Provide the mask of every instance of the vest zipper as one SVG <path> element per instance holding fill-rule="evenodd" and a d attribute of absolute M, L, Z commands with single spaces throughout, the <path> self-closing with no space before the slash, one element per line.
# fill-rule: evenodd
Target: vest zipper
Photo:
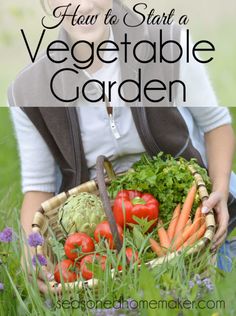
<path fill-rule="evenodd" d="M 110 125 L 112 133 L 115 138 L 115 139 L 119 139 L 121 137 L 116 124 L 114 118 L 112 114 L 110 112 L 109 117 Z"/>
<path fill-rule="evenodd" d="M 116 124 L 114 119 L 113 112 L 112 110 L 112 113 L 108 113 L 109 120 L 110 124 L 110 126 L 112 133 L 115 138 L 115 139 L 119 139 L 121 136 L 119 132 Z M 110 104 L 106 95 L 105 96 L 105 100 L 106 108 L 108 109 L 110 106 Z M 102 92 L 103 92 L 101 87 L 100 85 L 96 85 L 97 88 Z"/>

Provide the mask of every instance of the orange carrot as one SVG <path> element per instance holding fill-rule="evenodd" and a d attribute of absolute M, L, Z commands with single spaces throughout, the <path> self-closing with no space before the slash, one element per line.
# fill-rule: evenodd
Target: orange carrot
<path fill-rule="evenodd" d="M 169 238 L 170 242 L 174 236 L 175 230 L 178 220 L 180 214 L 181 206 L 182 205 L 178 204 L 175 209 L 173 213 L 173 215 L 171 221 L 167 230 L 167 234 Z"/>
<path fill-rule="evenodd" d="M 203 215 L 201 211 L 202 206 L 199 206 L 196 211 L 195 214 L 193 222 L 194 227 L 194 231 L 195 233 L 198 229 L 199 227 L 200 229 L 201 223 L 202 225 L 204 221 L 202 221 L 203 217 L 202 215 Z"/>
<path fill-rule="evenodd" d="M 181 231 L 179 234 L 173 241 L 172 249 L 175 250 L 176 250 L 189 238 L 200 228 L 201 222 L 201 209 L 199 206 L 196 211 L 193 223 L 189 226 L 186 225 L 186 226 L 182 234 L 181 235 Z"/>
<path fill-rule="evenodd" d="M 167 232 L 163 226 L 163 224 L 161 220 L 159 218 L 158 225 L 158 235 L 160 240 L 160 244 L 162 248 L 163 247 L 167 249 L 170 247 L 170 242 L 169 238 L 167 234 Z"/>
<path fill-rule="evenodd" d="M 180 234 L 181 232 L 185 226 L 189 218 L 192 207 L 194 200 L 197 188 L 195 184 L 194 184 L 189 191 L 185 200 L 180 214 L 179 219 L 177 223 L 175 232 L 175 236 L 178 236 L 179 232 Z"/>
<path fill-rule="evenodd" d="M 189 229 L 189 228 L 192 224 L 192 222 L 190 218 L 189 219 L 186 224 L 183 230 L 183 233 Z"/>
<path fill-rule="evenodd" d="M 160 257 L 165 255 L 165 253 L 161 247 L 158 242 L 151 238 L 149 240 L 151 247 L 152 250 Z"/>
<path fill-rule="evenodd" d="M 184 243 L 181 248 L 181 250 L 183 246 L 184 247 L 191 246 L 192 245 L 200 239 L 204 234 L 206 230 L 206 223 L 204 222 L 196 232 L 187 239 Z M 180 250 L 179 248 L 178 250 Z"/>

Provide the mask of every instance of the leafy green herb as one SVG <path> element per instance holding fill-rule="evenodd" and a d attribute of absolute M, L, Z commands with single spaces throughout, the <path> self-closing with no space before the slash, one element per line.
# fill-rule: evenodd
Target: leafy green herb
<path fill-rule="evenodd" d="M 160 216 L 165 223 L 171 221 L 171 216 L 175 207 L 179 203 L 183 203 L 186 197 L 187 193 L 193 182 L 193 177 L 187 166 L 191 164 L 202 176 L 208 190 L 209 192 L 211 188 L 210 180 L 205 169 L 198 165 L 195 159 L 188 161 L 183 158 L 176 159 L 171 156 L 161 153 L 151 159 L 147 155 L 143 155 L 139 161 L 134 164 L 132 170 L 129 170 L 126 174 L 119 176 L 114 180 L 113 179 L 108 189 L 111 197 L 114 198 L 120 189 L 127 189 L 138 190 L 142 192 L 148 192 L 154 195 L 160 203 Z M 194 210 L 198 204 L 200 199 L 197 194 L 194 205 Z"/>

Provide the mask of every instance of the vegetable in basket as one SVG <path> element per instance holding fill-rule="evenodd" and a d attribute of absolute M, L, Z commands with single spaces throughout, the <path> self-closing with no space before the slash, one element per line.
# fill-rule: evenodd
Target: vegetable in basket
<path fill-rule="evenodd" d="M 96 241 L 96 242 L 100 242 L 100 241 L 102 238 L 108 241 L 108 244 L 110 249 L 114 249 L 115 247 L 115 246 L 109 223 L 107 222 L 109 221 L 104 221 L 100 223 L 99 223 L 96 228 L 94 233 L 94 237 Z M 121 226 L 117 224 L 117 228 L 119 236 L 121 241 L 123 240 L 123 230 Z"/>
<path fill-rule="evenodd" d="M 136 261 L 139 265 L 141 262 L 141 260 L 139 258 L 138 251 L 136 251 L 132 248 L 131 247 L 127 247 L 125 250 L 126 259 L 126 263 L 131 264 L 135 263 Z M 122 271 L 123 268 L 121 263 L 118 267 L 118 270 L 121 271 Z"/>
<path fill-rule="evenodd" d="M 64 259 L 66 260 L 63 260 L 57 264 L 54 270 L 54 278 L 56 282 L 61 283 L 61 276 L 63 278 L 64 282 L 72 282 L 76 281 L 79 276 L 79 264 L 69 259 Z M 61 271 L 61 275 L 60 274 L 60 269 Z"/>
<path fill-rule="evenodd" d="M 106 262 L 107 258 L 106 256 L 102 256 L 98 254 L 92 254 L 84 257 L 81 261 L 81 265 L 80 265 L 82 277 L 86 280 L 92 279 L 94 274 L 89 265 L 91 265 L 94 267 L 96 264 L 104 271 L 106 267 Z"/>
<path fill-rule="evenodd" d="M 72 260 L 78 259 L 78 260 L 83 258 L 87 252 L 88 253 L 92 252 L 95 250 L 95 246 L 92 238 L 86 234 L 84 233 L 79 232 L 77 233 L 71 234 L 67 239 L 64 246 L 65 253 L 68 258 Z"/>
<path fill-rule="evenodd" d="M 171 251 L 181 250 L 187 246 L 191 246 L 201 238 L 204 234 L 206 230 L 206 221 L 204 216 L 201 211 L 201 204 L 197 209 L 194 216 L 193 222 L 190 217 L 193 206 L 196 193 L 196 186 L 194 183 L 188 192 L 187 196 L 181 209 L 180 203 L 175 208 L 168 228 L 166 231 L 162 222 L 159 218 L 157 232 L 159 240 L 159 244 L 155 239 L 151 238 L 149 240 L 150 245 L 152 250 L 160 257 L 164 256 L 168 251 L 173 252 Z"/>
<path fill-rule="evenodd" d="M 148 193 L 144 193 L 134 190 L 120 190 L 117 195 L 114 202 L 113 211 L 116 222 L 122 227 L 127 224 L 137 224 L 133 216 L 140 218 L 145 218 L 149 221 L 158 219 L 159 209 L 159 203 L 154 197 L 154 196 Z"/>
<path fill-rule="evenodd" d="M 99 197 L 94 194 L 89 193 L 85 192 L 82 192 L 77 195 L 70 196 L 59 210 L 59 222 L 63 230 L 67 234 L 78 232 L 83 232 L 91 236 L 92 236 L 97 225 L 106 218 L 103 208 L 102 202 Z"/>

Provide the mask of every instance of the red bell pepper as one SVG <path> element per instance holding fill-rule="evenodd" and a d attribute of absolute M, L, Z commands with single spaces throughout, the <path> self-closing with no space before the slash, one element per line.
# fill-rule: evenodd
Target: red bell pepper
<path fill-rule="evenodd" d="M 133 217 L 134 216 L 141 218 L 147 218 L 149 221 L 158 219 L 159 209 L 159 203 L 154 196 L 148 193 L 144 193 L 134 190 L 122 190 L 118 192 L 118 193 L 114 201 L 113 211 L 115 219 L 117 224 L 121 225 L 122 227 L 126 224 L 132 223 L 137 224 Z"/>

